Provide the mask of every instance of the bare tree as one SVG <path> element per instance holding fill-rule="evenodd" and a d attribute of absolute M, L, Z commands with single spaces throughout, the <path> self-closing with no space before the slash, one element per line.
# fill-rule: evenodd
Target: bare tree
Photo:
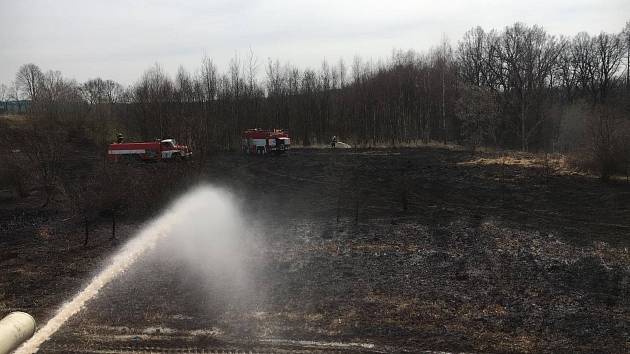
<path fill-rule="evenodd" d="M 624 47 L 622 39 L 620 35 L 614 34 L 601 33 L 594 39 L 598 65 L 595 77 L 598 82 L 598 97 L 600 101 L 604 101 L 607 97 L 610 89 L 612 78 L 617 72 L 621 64 L 624 52 Z"/>
<path fill-rule="evenodd" d="M 344 59 L 340 59 L 337 66 L 338 67 L 339 79 L 339 87 L 343 89 L 346 85 L 347 68 L 343 60 Z"/>
<path fill-rule="evenodd" d="M 42 72 L 38 66 L 32 63 L 22 65 L 16 75 L 16 83 L 19 90 L 24 94 L 26 98 L 32 100 L 36 100 L 43 80 L 44 76 Z"/>
<path fill-rule="evenodd" d="M 441 80 L 441 109 L 442 127 L 442 131 L 443 143 L 446 144 L 448 139 L 447 125 L 446 112 L 446 86 L 447 72 L 453 60 L 453 56 L 452 49 L 449 42 L 447 37 L 443 35 L 442 41 L 440 46 L 438 58 L 438 64 L 440 72 Z"/>
<path fill-rule="evenodd" d="M 100 78 L 90 79 L 81 85 L 81 93 L 84 100 L 93 105 L 102 104 L 113 104 L 121 101 L 124 91 L 123 86 L 113 80 L 104 80 Z"/>
<path fill-rule="evenodd" d="M 8 109 L 8 95 L 9 91 L 8 87 L 4 84 L 0 84 L 0 104 L 1 102 L 4 106 L 4 111 L 6 112 Z"/>
<path fill-rule="evenodd" d="M 626 88 L 630 90 L 630 21 L 628 21 L 625 26 L 622 32 L 622 35 L 625 43 L 626 53 L 626 69 L 625 67 L 626 75 Z"/>
<path fill-rule="evenodd" d="M 8 92 L 7 97 L 15 103 L 17 107 L 17 111 L 19 114 L 22 110 L 21 105 L 21 97 L 19 88 L 16 82 L 14 81 L 13 80 L 8 88 Z"/>
<path fill-rule="evenodd" d="M 576 79 L 579 86 L 582 90 L 590 93 L 594 101 L 597 101 L 598 89 L 596 74 L 599 66 L 597 52 L 592 38 L 587 32 L 580 32 L 574 37 L 572 45 L 572 58 L 576 73 Z"/>
<path fill-rule="evenodd" d="M 578 75 L 577 64 L 572 52 L 572 48 L 570 43 L 570 39 L 565 38 L 561 38 L 560 43 L 562 49 L 558 57 L 556 69 L 556 75 L 560 81 L 560 85 L 563 90 L 564 97 L 569 103 L 573 101 L 576 91 L 578 83 Z"/>
<path fill-rule="evenodd" d="M 216 66 L 212 60 L 208 57 L 204 57 L 202 60 L 201 73 L 201 79 L 204 91 L 205 99 L 208 102 L 212 101 L 216 99 L 218 75 Z"/>
<path fill-rule="evenodd" d="M 255 93 L 257 85 L 256 78 L 257 73 L 259 65 L 258 60 L 253 51 L 250 47 L 247 58 L 247 66 L 246 71 L 248 87 L 247 86 L 248 91 L 248 95 L 253 96 Z"/>
<path fill-rule="evenodd" d="M 464 82 L 478 86 L 484 85 L 487 81 L 486 76 L 487 55 L 486 40 L 486 35 L 484 30 L 480 27 L 475 27 L 465 33 L 463 38 L 459 43 L 457 57 L 460 71 L 459 72 L 461 78 Z"/>
<path fill-rule="evenodd" d="M 464 86 L 462 94 L 457 103 L 457 115 L 461 123 L 461 128 L 464 139 L 474 152 L 478 146 L 488 143 L 496 145 L 497 141 L 498 117 L 498 111 L 495 93 L 485 87 L 481 87 L 472 85 Z"/>
<path fill-rule="evenodd" d="M 208 56 L 203 56 L 199 77 L 196 80 L 200 88 L 201 94 L 200 105 L 204 122 L 202 123 L 204 140 L 200 145 L 205 149 L 204 154 L 210 150 L 210 144 L 214 145 L 215 148 L 219 146 L 217 130 L 217 119 L 216 117 L 218 108 L 216 103 L 218 92 L 218 74 L 217 69 L 213 61 Z"/>
<path fill-rule="evenodd" d="M 545 97 L 546 88 L 549 88 L 550 77 L 562 48 L 554 37 L 548 35 L 542 28 L 535 26 L 530 28 L 518 22 L 514 26 L 506 28 L 501 38 L 501 47 L 498 54 L 505 66 L 504 74 L 508 77 L 503 81 L 507 83 L 507 90 L 512 93 L 513 101 L 518 102 L 519 120 L 520 126 L 518 130 L 521 141 L 521 149 L 527 152 L 530 139 L 542 124 L 544 119 L 539 106 Z"/>
<path fill-rule="evenodd" d="M 83 241 L 84 248 L 89 244 L 90 227 L 97 215 L 99 207 L 98 198 L 96 191 L 100 189 L 96 184 L 96 179 L 92 176 L 86 176 L 77 180 L 66 180 L 63 184 L 63 190 L 65 197 L 69 202 L 69 206 L 75 218 L 82 224 L 84 236 Z"/>
<path fill-rule="evenodd" d="M 133 88 L 133 98 L 136 104 L 135 109 L 138 124 L 135 128 L 143 139 L 148 139 L 161 138 L 170 134 L 171 124 L 172 124 L 170 112 L 168 110 L 173 94 L 173 82 L 157 62 L 154 66 L 145 72 L 140 80 Z"/>

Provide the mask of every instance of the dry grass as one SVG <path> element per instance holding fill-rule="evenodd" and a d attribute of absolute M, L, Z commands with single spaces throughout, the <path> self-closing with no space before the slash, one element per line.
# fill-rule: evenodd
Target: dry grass
<path fill-rule="evenodd" d="M 412 140 L 410 141 L 395 141 L 394 143 L 388 142 L 364 143 L 358 143 L 350 141 L 337 142 L 337 148 L 378 149 L 407 148 L 412 148 L 427 147 L 445 149 L 455 151 L 459 151 L 466 150 L 466 148 L 460 145 L 449 143 L 445 144 L 441 142 L 432 140 L 425 144 L 422 140 Z M 291 143 L 291 148 L 327 149 L 330 148 L 330 144 L 313 144 L 306 146 L 296 143 Z M 482 151 L 480 148 L 478 151 Z"/>
<path fill-rule="evenodd" d="M 0 121 L 3 121 L 9 124 L 16 125 L 23 124 L 25 123 L 27 119 L 25 115 L 5 114 L 0 114 Z"/>
<path fill-rule="evenodd" d="M 473 165 L 486 166 L 490 165 L 511 166 L 526 168 L 546 170 L 550 174 L 572 175 L 581 173 L 577 169 L 573 167 L 569 160 L 566 156 L 559 154 L 539 154 L 510 152 L 508 153 L 498 154 L 494 156 L 488 156 L 476 158 L 468 161 L 458 163 L 458 165 L 465 165 L 469 166 Z"/>

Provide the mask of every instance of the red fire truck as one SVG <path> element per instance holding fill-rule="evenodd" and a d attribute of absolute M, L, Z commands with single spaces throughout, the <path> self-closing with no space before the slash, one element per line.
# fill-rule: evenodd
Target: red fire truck
<path fill-rule="evenodd" d="M 242 150 L 244 153 L 253 154 L 283 153 L 289 149 L 290 145 L 290 139 L 287 131 L 279 129 L 269 130 L 257 129 L 247 129 L 242 134 Z"/>
<path fill-rule="evenodd" d="M 128 143 L 122 142 L 110 144 L 108 150 L 108 158 L 110 161 L 131 160 L 153 161 L 166 160 L 177 160 L 191 157 L 192 153 L 188 147 L 184 145 L 180 145 L 173 139 L 166 139 L 150 142 L 136 142 Z"/>

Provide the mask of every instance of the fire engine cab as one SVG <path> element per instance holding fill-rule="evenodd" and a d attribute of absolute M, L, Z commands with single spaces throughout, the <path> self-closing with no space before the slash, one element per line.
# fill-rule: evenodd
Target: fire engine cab
<path fill-rule="evenodd" d="M 121 141 L 109 145 L 108 152 L 108 158 L 110 161 L 129 160 L 157 161 L 162 160 L 175 160 L 188 158 L 193 154 L 186 145 L 180 145 L 173 139 L 165 139 L 151 142 L 141 142 L 125 143 Z"/>
<path fill-rule="evenodd" d="M 290 145 L 290 139 L 288 134 L 286 131 L 279 129 L 270 130 L 256 129 L 247 129 L 242 134 L 242 152 L 249 154 L 283 153 L 289 149 Z"/>

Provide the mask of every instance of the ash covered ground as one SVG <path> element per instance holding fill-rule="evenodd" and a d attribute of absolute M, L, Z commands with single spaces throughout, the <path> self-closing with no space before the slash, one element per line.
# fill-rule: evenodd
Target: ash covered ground
<path fill-rule="evenodd" d="M 245 289 L 218 275 L 211 281 L 163 251 L 150 253 L 109 285 L 41 348 L 40 352 L 208 351 L 389 352 L 447 351 L 452 352 L 630 352 L 630 184 L 603 184 L 594 178 L 569 172 L 552 164 L 538 164 L 525 154 L 501 160 L 498 156 L 432 148 L 411 149 L 343 150 L 295 150 L 284 156 L 259 158 L 230 154 L 215 155 L 205 166 L 205 180 L 232 190 L 241 204 L 253 235 L 246 259 L 250 276 Z M 63 230 L 55 213 L 11 215 L 11 209 L 4 208 L 2 223 L 9 236 L 1 239 L 0 262 L 4 275 L 0 280 L 0 309 L 32 312 L 42 323 L 87 282 L 115 249 L 108 244 L 108 225 L 102 224 L 89 248 L 81 247 L 81 230 Z M 128 222 L 118 227 L 122 236 L 131 237 L 141 222 Z M 42 235 L 46 222 L 54 232 Z"/>

